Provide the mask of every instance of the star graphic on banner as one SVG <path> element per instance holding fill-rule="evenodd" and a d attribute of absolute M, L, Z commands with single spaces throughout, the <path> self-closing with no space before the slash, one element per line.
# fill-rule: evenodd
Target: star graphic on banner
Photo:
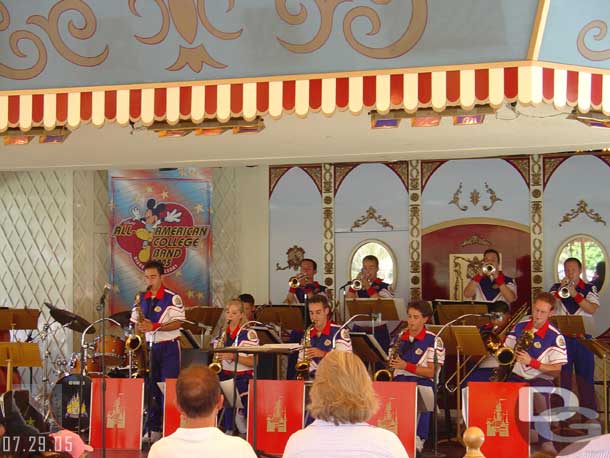
<path fill-rule="evenodd" d="M 167 199 L 169 194 L 168 193 L 165 189 L 161 194 L 161 198 L 163 199 Z"/>
<path fill-rule="evenodd" d="M 188 290 L 187 293 L 187 297 L 189 298 L 193 298 L 194 296 L 194 292 L 192 290 Z"/>
<path fill-rule="evenodd" d="M 134 196 L 134 203 L 136 203 L 136 204 L 141 201 L 142 197 L 143 196 L 139 193 L 135 193 Z"/>
<path fill-rule="evenodd" d="M 178 277 L 182 277 L 182 273 L 183 272 L 179 271 L 177 273 L 176 271 L 176 276 Z"/>
<path fill-rule="evenodd" d="M 146 188 L 146 192 L 148 193 L 152 193 L 153 192 L 153 188 L 151 186 L 147 186 Z"/>
<path fill-rule="evenodd" d="M 27 417 L 26 424 L 27 424 L 31 426 L 35 426 L 35 422 L 34 418 L 30 417 L 28 419 Z"/>
<path fill-rule="evenodd" d="M 204 208 L 202 204 L 199 204 L 195 205 L 194 209 L 196 213 L 202 213 L 204 210 Z"/>
<path fill-rule="evenodd" d="M 203 292 L 198 292 L 196 296 L 197 296 L 197 299 L 202 300 L 204 296 Z"/>

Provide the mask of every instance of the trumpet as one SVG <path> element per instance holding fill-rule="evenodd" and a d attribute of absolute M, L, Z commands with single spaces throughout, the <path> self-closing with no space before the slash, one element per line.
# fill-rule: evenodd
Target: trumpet
<path fill-rule="evenodd" d="M 307 278 L 307 276 L 302 274 L 298 274 L 298 275 L 290 277 L 288 282 L 290 288 L 298 288 L 301 286 L 301 282 Z"/>
<path fill-rule="evenodd" d="M 481 271 L 483 275 L 488 276 L 492 275 L 496 273 L 496 269 L 494 265 L 490 263 L 483 265 Z"/>
<path fill-rule="evenodd" d="M 567 278 L 565 278 L 560 282 L 563 286 L 559 289 L 558 294 L 560 298 L 565 299 L 569 298 L 571 296 L 570 289 L 571 285 L 572 287 L 572 282 L 573 281 L 569 280 L 566 282 Z"/>

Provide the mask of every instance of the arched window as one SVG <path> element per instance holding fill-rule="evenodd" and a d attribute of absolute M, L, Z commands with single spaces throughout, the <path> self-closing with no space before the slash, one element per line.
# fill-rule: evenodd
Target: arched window
<path fill-rule="evenodd" d="M 582 277 L 585 281 L 590 282 L 596 285 L 598 290 L 601 290 L 605 280 L 605 266 L 607 258 L 607 254 L 602 244 L 590 236 L 586 235 L 576 235 L 565 241 L 560 247 L 556 255 L 556 281 L 559 281 L 565 277 L 564 268 L 564 261 L 570 257 L 574 257 L 580 260 L 582 264 Z"/>
<path fill-rule="evenodd" d="M 354 280 L 362 268 L 362 261 L 365 256 L 370 255 L 376 256 L 379 261 L 379 269 L 378 276 L 395 289 L 397 276 L 398 276 L 396 258 L 390 247 L 383 242 L 378 240 L 367 240 L 358 244 L 354 250 L 350 260 L 349 269 L 349 278 Z"/>

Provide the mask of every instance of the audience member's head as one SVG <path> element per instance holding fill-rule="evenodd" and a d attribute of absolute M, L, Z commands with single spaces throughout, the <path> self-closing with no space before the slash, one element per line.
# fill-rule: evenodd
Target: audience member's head
<path fill-rule="evenodd" d="M 178 407 L 181 412 L 188 418 L 195 419 L 208 417 L 216 412 L 222 405 L 222 398 L 219 380 L 216 374 L 205 365 L 193 365 L 181 370 L 176 383 L 176 392 Z"/>
<path fill-rule="evenodd" d="M 378 408 L 378 401 L 374 391 L 371 379 L 365 367 L 360 358 L 352 353 L 334 350 L 325 356 L 317 368 L 315 380 L 310 392 L 311 401 L 308 406 L 308 410 L 314 418 L 337 424 L 356 423 L 363 422 L 371 418 Z"/>

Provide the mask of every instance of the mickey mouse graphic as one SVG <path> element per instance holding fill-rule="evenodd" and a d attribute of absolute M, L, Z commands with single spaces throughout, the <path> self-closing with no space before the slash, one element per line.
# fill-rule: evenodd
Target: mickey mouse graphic
<path fill-rule="evenodd" d="M 150 258 L 151 252 L 151 248 L 150 243 L 152 240 L 155 229 L 163 222 L 177 223 L 181 220 L 182 213 L 175 209 L 166 213 L 166 205 L 162 203 L 157 204 L 155 199 L 149 199 L 147 202 L 147 208 L 142 216 L 140 208 L 136 207 L 132 207 L 130 211 L 133 220 L 144 223 L 144 228 L 140 228 L 135 231 L 136 237 L 143 241 L 141 250 L 138 255 L 138 259 L 143 263 L 147 262 Z"/>

